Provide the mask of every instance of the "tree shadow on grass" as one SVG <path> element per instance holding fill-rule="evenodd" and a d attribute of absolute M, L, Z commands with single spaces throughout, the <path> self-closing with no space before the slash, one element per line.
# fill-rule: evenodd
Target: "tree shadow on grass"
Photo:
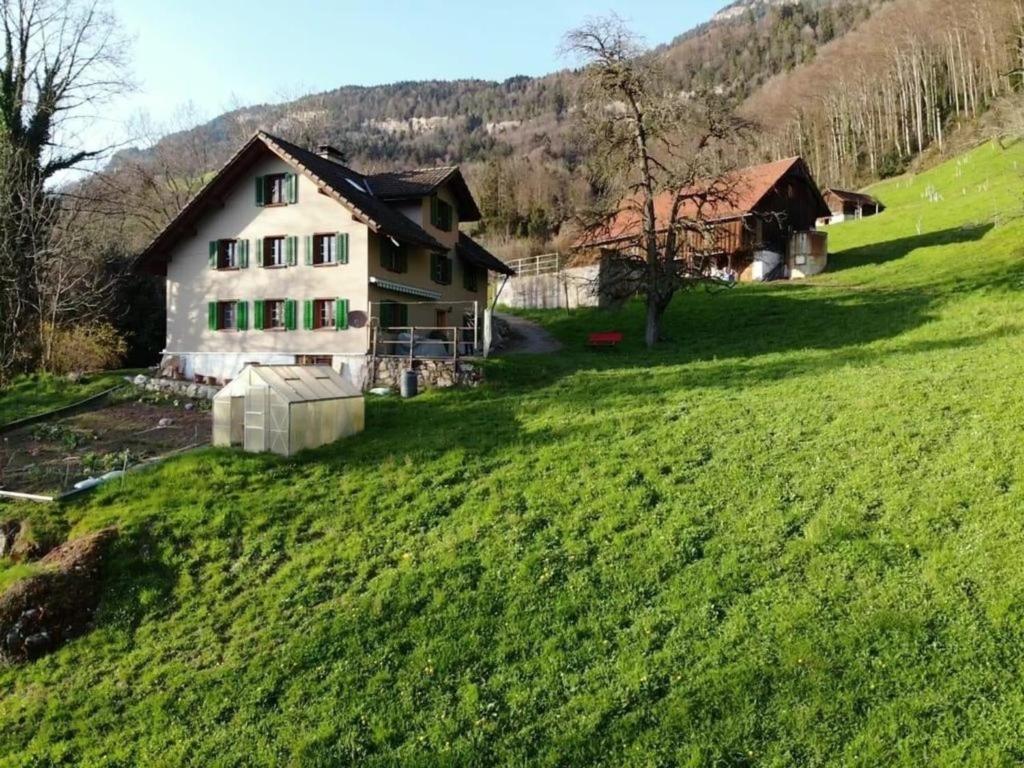
<path fill-rule="evenodd" d="M 852 291 L 848 289 L 824 289 L 807 285 L 744 287 L 725 294 L 692 293 L 680 295 L 669 309 L 664 322 L 665 341 L 652 351 L 643 345 L 644 311 L 639 300 L 615 313 L 581 309 L 571 314 L 549 314 L 544 322 L 566 346 L 560 354 L 499 359 L 491 363 L 489 372 L 505 383 L 523 387 L 579 370 L 637 369 L 685 365 L 698 362 L 756 358 L 760 356 L 855 347 L 897 337 L 933 320 L 945 294 L 917 289 L 902 291 Z M 624 342 L 616 349 L 588 350 L 586 337 L 594 331 L 614 330 L 624 333 Z"/>
<path fill-rule="evenodd" d="M 894 239 L 886 242 L 874 243 L 857 248 L 848 249 L 829 256 L 828 272 L 833 273 L 868 265 L 877 265 L 904 258 L 914 251 L 925 248 L 975 242 L 982 240 L 995 226 L 991 223 L 951 228 L 923 234 Z"/>

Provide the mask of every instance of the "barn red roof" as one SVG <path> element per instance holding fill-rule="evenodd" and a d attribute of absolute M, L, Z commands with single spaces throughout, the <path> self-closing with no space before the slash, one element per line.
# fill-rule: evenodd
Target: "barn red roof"
<path fill-rule="evenodd" d="M 706 221 L 721 221 L 733 219 L 752 213 L 764 199 L 786 176 L 795 171 L 800 173 L 808 179 L 812 179 L 809 169 L 801 157 L 787 159 L 737 170 L 719 180 L 705 182 L 693 188 L 693 193 L 708 191 L 710 197 L 700 207 L 695 199 L 687 201 L 678 215 L 684 218 L 695 218 L 698 214 Z M 597 245 L 637 236 L 641 230 L 642 222 L 640 213 L 635 207 L 624 204 L 621 211 L 614 217 L 605 230 L 592 234 L 582 245 Z M 659 230 L 667 228 L 671 215 L 674 193 L 667 191 L 655 197 L 655 215 Z M 822 211 L 818 215 L 828 215 L 828 208 L 813 182 Z"/>

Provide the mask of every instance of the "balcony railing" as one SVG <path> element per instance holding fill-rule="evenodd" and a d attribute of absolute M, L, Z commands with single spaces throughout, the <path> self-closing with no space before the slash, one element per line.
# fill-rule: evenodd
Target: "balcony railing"
<path fill-rule="evenodd" d="M 374 358 L 383 357 L 407 358 L 410 364 L 417 359 L 444 359 L 457 360 L 461 357 L 469 357 L 475 355 L 479 348 L 479 337 L 475 328 L 443 326 L 407 326 L 383 328 L 372 326 L 371 331 L 371 353 Z"/>

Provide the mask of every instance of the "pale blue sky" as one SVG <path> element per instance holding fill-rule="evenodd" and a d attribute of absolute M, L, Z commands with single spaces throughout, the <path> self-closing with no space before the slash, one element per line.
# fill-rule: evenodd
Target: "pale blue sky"
<path fill-rule="evenodd" d="M 90 127 L 88 133 L 109 138 L 121 134 L 121 122 L 143 111 L 162 123 L 189 100 L 195 104 L 201 116 L 208 119 L 234 106 L 279 101 L 348 84 L 368 85 L 406 80 L 476 78 L 501 80 L 517 74 L 540 75 L 568 65 L 556 53 L 562 34 L 588 16 L 617 11 L 652 45 L 663 43 L 709 18 L 726 0 L 522 0 L 506 3 L 454 0 L 444 2 L 320 0 L 110 0 L 126 32 L 134 39 L 132 70 L 139 90 L 108 105 L 101 125 Z"/>

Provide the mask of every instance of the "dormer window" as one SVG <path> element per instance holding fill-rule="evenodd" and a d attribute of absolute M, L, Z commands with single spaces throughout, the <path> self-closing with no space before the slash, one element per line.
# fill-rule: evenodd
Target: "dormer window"
<path fill-rule="evenodd" d="M 436 196 L 431 198 L 431 224 L 438 229 L 445 232 L 451 232 L 453 225 L 453 209 L 450 204 Z"/>
<path fill-rule="evenodd" d="M 297 202 L 297 194 L 298 182 L 296 174 L 288 173 L 277 173 L 256 177 L 256 205 L 260 207 L 294 204 Z"/>

